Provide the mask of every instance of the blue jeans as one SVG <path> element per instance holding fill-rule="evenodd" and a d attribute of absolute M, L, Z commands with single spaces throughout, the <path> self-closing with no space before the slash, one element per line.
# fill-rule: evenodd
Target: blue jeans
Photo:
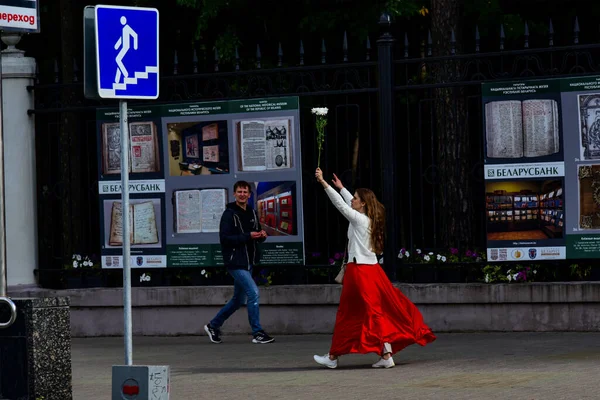
<path fill-rule="evenodd" d="M 259 290 L 252 277 L 251 270 L 228 270 L 234 279 L 234 294 L 232 298 L 217 314 L 210 322 L 211 326 L 216 329 L 220 329 L 224 322 L 243 305 L 247 303 L 248 318 L 253 334 L 263 330 L 260 324 L 259 305 Z"/>

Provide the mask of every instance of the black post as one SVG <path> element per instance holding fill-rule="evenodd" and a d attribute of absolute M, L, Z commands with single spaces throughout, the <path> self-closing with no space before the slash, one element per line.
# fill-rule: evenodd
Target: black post
<path fill-rule="evenodd" d="M 398 197 L 396 189 L 396 151 L 395 138 L 396 134 L 394 112 L 394 92 L 393 49 L 395 40 L 390 32 L 391 19 L 389 15 L 382 13 L 379 23 L 382 29 L 382 33 L 377 43 L 378 47 L 379 99 L 381 161 L 382 171 L 382 202 L 386 208 L 386 236 L 384 252 L 384 268 L 390 280 L 396 281 L 396 265 L 398 240 L 398 217 L 396 211 L 396 204 Z"/>

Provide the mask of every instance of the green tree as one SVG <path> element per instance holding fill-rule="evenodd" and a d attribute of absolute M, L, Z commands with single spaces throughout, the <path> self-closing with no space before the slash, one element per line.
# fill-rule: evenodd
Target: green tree
<path fill-rule="evenodd" d="M 254 50 L 254 43 L 263 42 L 290 42 L 296 47 L 300 32 L 307 37 L 313 36 L 318 39 L 340 34 L 340 30 L 346 30 L 351 37 L 365 38 L 367 34 L 375 32 L 378 16 L 385 11 L 396 17 L 407 18 L 418 14 L 426 0 L 377 0 L 373 1 L 359 0 L 302 0 L 294 2 L 282 2 L 277 0 L 255 1 L 233 0 L 175 0 L 188 13 L 193 13 L 196 19 L 192 40 L 203 42 L 211 40 L 218 52 L 222 62 L 231 62 L 234 58 L 236 46 L 246 45 Z"/>

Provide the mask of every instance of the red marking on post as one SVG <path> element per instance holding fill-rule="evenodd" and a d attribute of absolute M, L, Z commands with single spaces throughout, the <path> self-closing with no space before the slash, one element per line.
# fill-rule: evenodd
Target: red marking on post
<path fill-rule="evenodd" d="M 123 394 L 131 396 L 140 394 L 139 393 L 139 386 L 128 385 L 124 385 L 123 388 Z"/>

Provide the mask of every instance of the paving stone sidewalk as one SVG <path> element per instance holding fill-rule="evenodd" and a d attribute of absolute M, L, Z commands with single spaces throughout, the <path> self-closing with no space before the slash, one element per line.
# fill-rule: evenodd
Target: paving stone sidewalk
<path fill-rule="evenodd" d="M 324 354 L 328 351 L 330 335 L 277 336 L 275 343 L 263 345 L 250 344 L 250 336 L 224 336 L 222 344 L 211 344 L 206 336 L 188 337 L 134 337 L 134 364 L 139 365 L 171 365 L 171 400 L 308 399 L 312 400 L 331 399 L 364 400 L 369 399 L 416 399 L 455 400 L 467 399 L 556 400 L 600 399 L 600 333 L 470 333 L 466 334 L 439 334 L 437 341 L 425 347 L 413 345 L 394 356 L 397 367 L 387 370 L 374 369 L 369 366 L 378 359 L 376 355 L 353 355 L 342 357 L 337 370 L 322 369 L 312 361 L 313 354 Z M 72 347 L 74 400 L 110 400 L 111 365 L 123 363 L 123 338 L 75 338 Z"/>

